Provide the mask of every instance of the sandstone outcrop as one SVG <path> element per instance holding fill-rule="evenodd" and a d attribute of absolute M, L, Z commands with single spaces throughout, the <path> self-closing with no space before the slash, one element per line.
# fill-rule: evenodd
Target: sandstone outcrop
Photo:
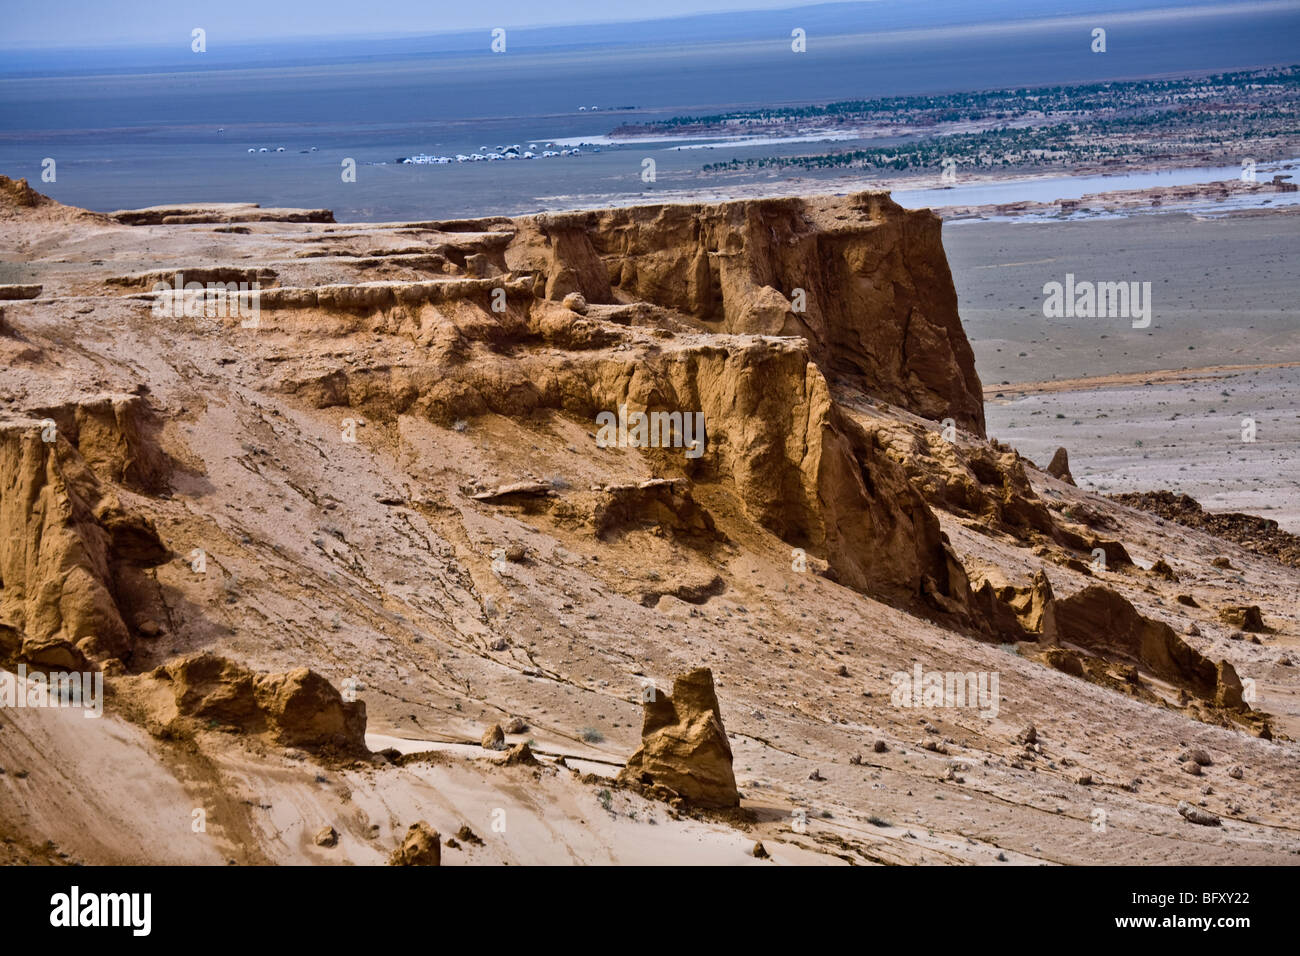
<path fill-rule="evenodd" d="M 340 755 L 363 755 L 368 752 L 364 740 L 366 721 L 364 701 L 347 702 L 326 679 L 307 667 L 280 674 L 256 674 L 240 664 L 213 654 L 205 653 L 178 659 L 156 670 L 154 677 L 170 684 L 178 716 L 195 719 L 207 726 L 219 726 L 243 733 L 267 735 L 281 745 Z"/>
<path fill-rule="evenodd" d="M 1052 586 L 1045 572 L 1039 570 L 1035 574 L 1029 587 L 1014 586 L 1003 580 L 986 576 L 973 591 L 973 602 L 1004 640 L 1028 640 L 1054 644 L 1058 638 L 1055 621 L 1056 607 Z"/>
<path fill-rule="evenodd" d="M 694 807 L 719 809 L 738 807 L 739 799 L 732 764 L 732 753 L 722 719 L 711 672 L 708 668 L 697 668 L 675 679 L 671 697 L 658 692 L 645 705 L 641 746 L 628 761 L 619 778 L 625 784 L 678 797 Z"/>
<path fill-rule="evenodd" d="M 506 766 L 537 766 L 539 763 L 527 742 L 521 742 L 508 749 L 505 756 L 501 763 Z"/>
<path fill-rule="evenodd" d="M 146 493 L 155 494 L 166 490 L 173 465 L 156 440 L 161 427 L 156 415 L 140 395 L 105 393 L 51 406 L 30 406 L 26 412 L 33 417 L 55 421 L 59 435 L 72 445 L 98 478 Z"/>
<path fill-rule="evenodd" d="M 118 497 L 101 482 L 72 444 L 47 421 L 25 419 L 0 423 L 0 621 L 23 635 L 23 645 L 31 651 L 64 642 L 93 660 L 129 657 L 133 643 L 132 626 L 138 610 L 150 610 L 157 593 L 148 570 L 170 557 L 149 519 L 124 509 Z"/>
<path fill-rule="evenodd" d="M 1224 622 L 1247 632 L 1260 633 L 1267 633 L 1269 629 L 1264 623 L 1260 608 L 1256 605 L 1230 605 L 1219 609 L 1219 618 Z"/>
<path fill-rule="evenodd" d="M 108 218 L 128 226 L 265 222 L 330 223 L 335 222 L 332 211 L 325 209 L 264 208 L 257 203 L 210 203 L 183 205 L 164 205 L 131 210 L 118 210 L 108 214 Z"/>
<path fill-rule="evenodd" d="M 690 334 L 663 338 L 634 328 L 621 333 L 619 348 L 569 353 L 566 363 L 525 352 L 499 354 L 511 334 L 526 334 L 527 318 L 506 313 L 492 322 L 467 302 L 453 308 L 419 309 L 418 319 L 396 312 L 353 321 L 406 334 L 432 346 L 415 362 L 378 371 L 351 372 L 338 368 L 302 375 L 289 365 L 282 369 L 281 388 L 318 405 L 345 404 L 379 418 L 418 413 L 443 424 L 490 413 L 521 419 L 557 411 L 592 424 L 601 411 L 700 412 L 707 426 L 702 456 L 688 459 L 681 448 L 641 448 L 661 473 L 729 483 L 748 516 L 786 542 L 827 560 L 842 584 L 898 604 L 964 605 L 962 585 L 953 579 L 937 520 L 901 468 L 887 456 L 878 438 L 844 414 L 802 340 Z M 283 318 L 264 304 L 263 327 L 278 329 Z M 567 312 L 573 322 L 589 321 Z"/>
<path fill-rule="evenodd" d="M 529 217 L 519 220 L 520 238 L 506 253 L 511 268 L 545 275 L 545 297 L 556 299 L 577 291 L 591 304 L 639 300 L 678 311 L 712 331 L 804 337 L 812 358 L 831 378 L 851 380 L 869 394 L 933 419 L 949 417 L 982 437 L 984 430 L 982 393 L 972 354 L 959 320 L 955 293 L 940 236 L 941 221 L 927 210 L 906 211 L 883 193 L 861 193 L 846 198 L 772 199 L 704 205 L 645 206 L 597 212 Z"/>
<path fill-rule="evenodd" d="M 983 431 L 982 394 L 959 318 L 935 216 L 903 210 L 882 194 L 863 194 L 846 199 L 764 200 L 704 206 L 668 206 L 437 225 L 460 235 L 462 259 L 475 242 L 500 274 L 493 277 L 271 289 L 261 293 L 260 335 L 271 342 L 370 333 L 407 340 L 416 346 L 360 368 L 292 358 L 277 369 L 278 387 L 318 407 L 349 406 L 381 420 L 417 413 L 445 425 L 492 413 L 518 420 L 553 412 L 592 422 L 600 412 L 701 413 L 707 425 L 704 453 L 688 458 L 680 448 L 644 448 L 658 475 L 730 483 L 749 517 L 788 543 L 826 562 L 839 582 L 892 603 L 938 613 L 990 634 L 988 624 L 971 619 L 959 565 L 941 540 L 938 521 L 876 433 L 844 413 L 821 369 L 865 392 L 926 416 L 949 417 L 978 435 Z M 769 306 L 798 289 L 807 308 L 776 316 Z M 561 304 L 573 293 L 588 303 L 585 316 Z M 539 345 L 566 350 L 563 363 Z"/>
<path fill-rule="evenodd" d="M 112 285 L 147 291 L 152 290 L 155 285 L 161 283 L 175 289 L 178 276 L 183 280 L 182 288 L 193 281 L 205 285 L 210 283 L 237 284 L 243 283 L 251 287 L 255 284 L 259 287 L 271 287 L 278 279 L 277 271 L 266 267 L 207 266 L 189 266 L 166 270 L 157 270 L 141 273 L 111 277 L 106 281 Z"/>
<path fill-rule="evenodd" d="M 2 284 L 0 288 L 0 301 L 26 300 L 38 298 L 43 290 L 41 285 Z"/>
<path fill-rule="evenodd" d="M 592 521 L 596 535 L 605 538 L 623 534 L 632 529 L 650 528 L 676 539 L 709 543 L 722 539 L 711 516 L 695 502 L 686 483 L 680 480 L 652 479 L 634 484 L 609 486 L 603 490 L 593 512 Z"/>
<path fill-rule="evenodd" d="M 1189 646 L 1166 624 L 1143 616 L 1122 596 L 1106 587 L 1093 585 L 1067 598 L 1055 600 L 1055 623 L 1059 641 L 1110 659 L 1127 661 L 1206 700 L 1222 702 L 1224 706 L 1245 707 L 1240 698 L 1240 683 L 1233 667 L 1225 662 L 1216 664 Z"/>
<path fill-rule="evenodd" d="M 1225 661 L 1214 663 L 1185 642 L 1168 625 L 1144 616 L 1118 592 L 1101 585 L 1091 585 L 1064 599 L 1056 597 L 1046 573 L 1039 570 L 1029 586 L 1017 586 L 986 576 L 973 591 L 975 603 L 997 626 L 1001 634 L 1040 644 L 1042 659 L 1051 666 L 1079 677 L 1093 677 L 1089 657 L 1128 666 L 1127 681 L 1137 681 L 1135 666 L 1217 707 L 1236 712 L 1251 711 L 1243 698 L 1243 686 L 1233 666 Z"/>
<path fill-rule="evenodd" d="M 1064 447 L 1058 447 L 1046 469 L 1047 473 L 1056 478 L 1074 486 L 1075 481 L 1070 470 L 1068 452 Z"/>
<path fill-rule="evenodd" d="M 890 457 L 899 463 L 930 504 L 987 528 L 1013 537 L 1027 545 L 1048 542 L 1068 552 L 1081 553 L 1091 562 L 1094 550 L 1101 550 L 1108 566 L 1131 565 L 1131 559 L 1122 543 L 1098 537 L 1087 527 L 1054 512 L 1034 490 L 1025 469 L 1024 460 L 1014 451 L 1000 444 L 949 440 L 943 434 L 924 427 L 881 420 Z M 856 413 L 859 419 L 880 418 L 859 409 Z"/>
<path fill-rule="evenodd" d="M 88 224 L 111 222 L 107 217 L 79 208 L 66 206 L 42 194 L 30 186 L 25 178 L 15 180 L 0 174 L 0 220 L 21 218 L 29 222 L 38 221 L 53 223 L 78 221 Z"/>

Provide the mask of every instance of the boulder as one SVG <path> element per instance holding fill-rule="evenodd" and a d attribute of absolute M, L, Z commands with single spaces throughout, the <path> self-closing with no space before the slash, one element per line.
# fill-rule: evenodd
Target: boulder
<path fill-rule="evenodd" d="M 526 742 L 522 742 L 510 748 L 507 752 L 502 764 L 507 766 L 516 765 L 533 766 L 539 763 Z"/>
<path fill-rule="evenodd" d="M 286 673 L 259 677 L 255 686 L 256 698 L 260 707 L 268 716 L 276 737 L 283 744 L 311 750 L 332 749 L 355 753 L 365 753 L 365 705 L 362 701 L 345 702 L 340 692 L 321 675 L 304 667 Z"/>
<path fill-rule="evenodd" d="M 441 861 L 441 851 L 440 834 L 424 821 L 418 821 L 410 826 L 402 843 L 389 858 L 389 866 L 439 866 Z"/>
<path fill-rule="evenodd" d="M 1219 617 L 1223 622 L 1247 632 L 1260 633 L 1267 633 L 1268 629 L 1263 620 L 1261 609 L 1254 605 L 1231 605 L 1220 608 Z"/>
<path fill-rule="evenodd" d="M 1081 678 L 1085 676 L 1083 663 L 1078 655 L 1068 650 L 1057 647 L 1050 647 L 1045 653 L 1045 661 L 1052 667 L 1069 675 Z"/>
<path fill-rule="evenodd" d="M 1216 827 L 1221 825 L 1220 817 L 1209 811 L 1194 806 L 1184 801 L 1180 801 L 1176 808 L 1179 814 L 1191 823 L 1204 826 Z"/>
<path fill-rule="evenodd" d="M 1176 583 L 1179 580 L 1177 575 L 1167 561 L 1162 558 L 1155 562 L 1150 570 L 1154 574 L 1162 578 Z"/>

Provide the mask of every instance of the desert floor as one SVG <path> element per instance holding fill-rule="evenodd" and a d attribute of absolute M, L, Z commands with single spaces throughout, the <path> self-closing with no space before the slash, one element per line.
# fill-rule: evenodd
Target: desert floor
<path fill-rule="evenodd" d="M 1192 495 L 1210 510 L 1245 511 L 1276 519 L 1287 531 L 1300 532 L 1300 317 L 1295 308 L 1296 261 L 1300 261 L 1300 214 L 1281 211 L 1208 218 L 1191 214 L 1149 215 L 1074 222 L 964 222 L 945 225 L 945 242 L 961 302 L 961 313 L 985 388 L 989 431 L 1036 460 L 1046 461 L 1058 445 L 1068 448 L 1075 476 L 1083 486 L 1109 492 L 1167 488 Z M 1138 330 L 1125 318 L 1044 318 L 1043 284 L 1064 281 L 1068 272 L 1077 280 L 1151 282 L 1151 327 Z M 1255 421 L 1255 442 L 1241 440 L 1245 418 Z"/>

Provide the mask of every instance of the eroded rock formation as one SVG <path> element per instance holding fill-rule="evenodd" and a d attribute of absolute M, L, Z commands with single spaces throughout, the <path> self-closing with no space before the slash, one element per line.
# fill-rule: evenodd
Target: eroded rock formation
<path fill-rule="evenodd" d="M 343 313 L 321 311 L 319 289 L 306 311 L 281 307 L 294 299 L 294 290 L 273 290 L 290 297 L 263 297 L 262 327 L 270 332 L 297 330 L 337 335 L 368 329 L 408 338 L 424 349 L 378 369 L 320 368 L 317 362 L 290 361 L 279 368 L 278 387 L 318 407 L 350 406 L 378 418 L 417 413 L 442 424 L 493 413 L 516 419 L 557 411 L 592 424 L 599 413 L 624 407 L 649 413 L 701 412 L 706 423 L 706 446 L 700 458 L 687 457 L 681 448 L 644 449 L 662 474 L 729 483 L 751 518 L 786 542 L 825 558 L 843 584 L 900 604 L 965 602 L 959 583 L 952 580 L 937 521 L 900 466 L 889 458 L 877 437 L 844 414 L 803 339 L 713 335 L 631 327 L 539 303 L 523 295 L 518 279 L 454 283 L 470 298 L 454 298 L 446 287 L 431 299 L 427 287 L 362 287 Z M 506 290 L 509 309 L 495 316 L 487 307 L 493 281 Z M 564 363 L 525 347 L 531 340 L 568 348 Z"/>
<path fill-rule="evenodd" d="M 1188 645 L 1167 624 L 1144 617 L 1121 595 L 1104 586 L 1092 585 L 1069 597 L 1055 600 L 1055 623 L 1059 641 L 1111 658 L 1126 660 L 1207 700 L 1233 696 L 1227 689 L 1220 695 L 1219 667 Z M 1228 679 L 1235 683 L 1235 673 Z"/>
<path fill-rule="evenodd" d="M 153 589 L 147 570 L 170 557 L 148 518 L 125 509 L 116 494 L 100 482 L 83 457 L 48 419 L 0 422 L 0 621 L 23 635 L 23 652 L 29 656 L 51 645 L 70 645 L 87 658 L 98 660 L 128 657 L 132 647 L 133 610 L 149 601 Z M 95 448 L 110 457 L 116 446 L 111 442 Z"/>
<path fill-rule="evenodd" d="M 722 720 L 711 671 L 707 668 L 698 668 L 674 679 L 671 697 L 659 691 L 646 701 L 641 746 L 629 759 L 619 778 L 626 784 L 680 798 L 694 807 L 720 809 L 738 807 L 739 798 L 732 766 L 732 752 Z"/>
<path fill-rule="evenodd" d="M 305 667 L 281 674 L 256 674 L 239 664 L 214 654 L 204 653 L 178 659 L 155 671 L 155 678 L 170 683 L 178 716 L 250 734 L 265 734 L 282 745 L 343 755 L 367 754 L 364 738 L 366 721 L 364 701 L 347 702 L 324 677 Z"/>
<path fill-rule="evenodd" d="M 875 396 L 932 419 L 950 418 L 982 436 L 984 427 L 982 395 L 972 353 L 958 318 L 956 297 L 941 240 L 941 220 L 927 210 L 905 211 L 882 193 L 863 193 L 843 199 L 781 199 L 702 205 L 644 206 L 598 212 L 539 216 L 519 220 L 520 237 L 505 253 L 511 268 L 545 276 L 544 295 L 554 299 L 578 291 L 589 304 L 643 301 L 682 313 L 711 331 L 804 337 L 811 357 L 832 379 L 846 378 Z"/>
<path fill-rule="evenodd" d="M 1144 616 L 1117 591 L 1102 585 L 1091 585 L 1066 598 L 1057 598 L 1045 573 L 1039 570 L 1028 587 L 1020 587 L 986 578 L 975 592 L 976 600 L 996 622 L 1004 635 L 1020 629 L 1024 639 L 1040 644 L 1044 660 L 1052 666 L 1080 677 L 1093 677 L 1086 665 L 1088 657 L 1129 667 L 1126 679 L 1136 683 L 1140 671 L 1226 711 L 1245 713 L 1251 710 L 1243 698 L 1243 686 L 1233 666 L 1226 661 L 1213 662 L 1180 638 L 1168 624 Z M 1098 674 L 1112 673 L 1103 668 Z"/>
<path fill-rule="evenodd" d="M 1075 481 L 1070 470 L 1068 450 L 1059 446 L 1045 470 L 1050 475 L 1074 486 Z"/>

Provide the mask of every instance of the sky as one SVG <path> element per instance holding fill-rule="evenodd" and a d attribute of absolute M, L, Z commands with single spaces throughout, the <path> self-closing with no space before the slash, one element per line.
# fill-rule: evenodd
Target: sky
<path fill-rule="evenodd" d="M 165 43 L 179 36 L 188 38 L 193 27 L 203 27 L 208 33 L 257 40 L 312 36 L 432 34 L 498 26 L 518 27 L 668 18 L 692 13 L 791 8 L 823 3 L 827 0 L 206 0 L 7 0 L 2 47 L 87 47 Z"/>
<path fill-rule="evenodd" d="M 692 0 L 5 0 L 0 50 L 135 47 L 173 44 L 188 48 L 193 28 L 204 28 L 210 41 L 239 45 L 313 38 L 388 37 L 453 33 L 466 30 L 666 19 L 701 13 L 836 7 L 863 0 Z M 1018 6 L 1044 14 L 1111 8 L 1193 5 L 1203 0 L 1022 0 L 868 0 L 865 9 L 907 6 L 909 15 L 924 18 L 929 7 L 942 19 L 945 8 L 1016 14 Z"/>

